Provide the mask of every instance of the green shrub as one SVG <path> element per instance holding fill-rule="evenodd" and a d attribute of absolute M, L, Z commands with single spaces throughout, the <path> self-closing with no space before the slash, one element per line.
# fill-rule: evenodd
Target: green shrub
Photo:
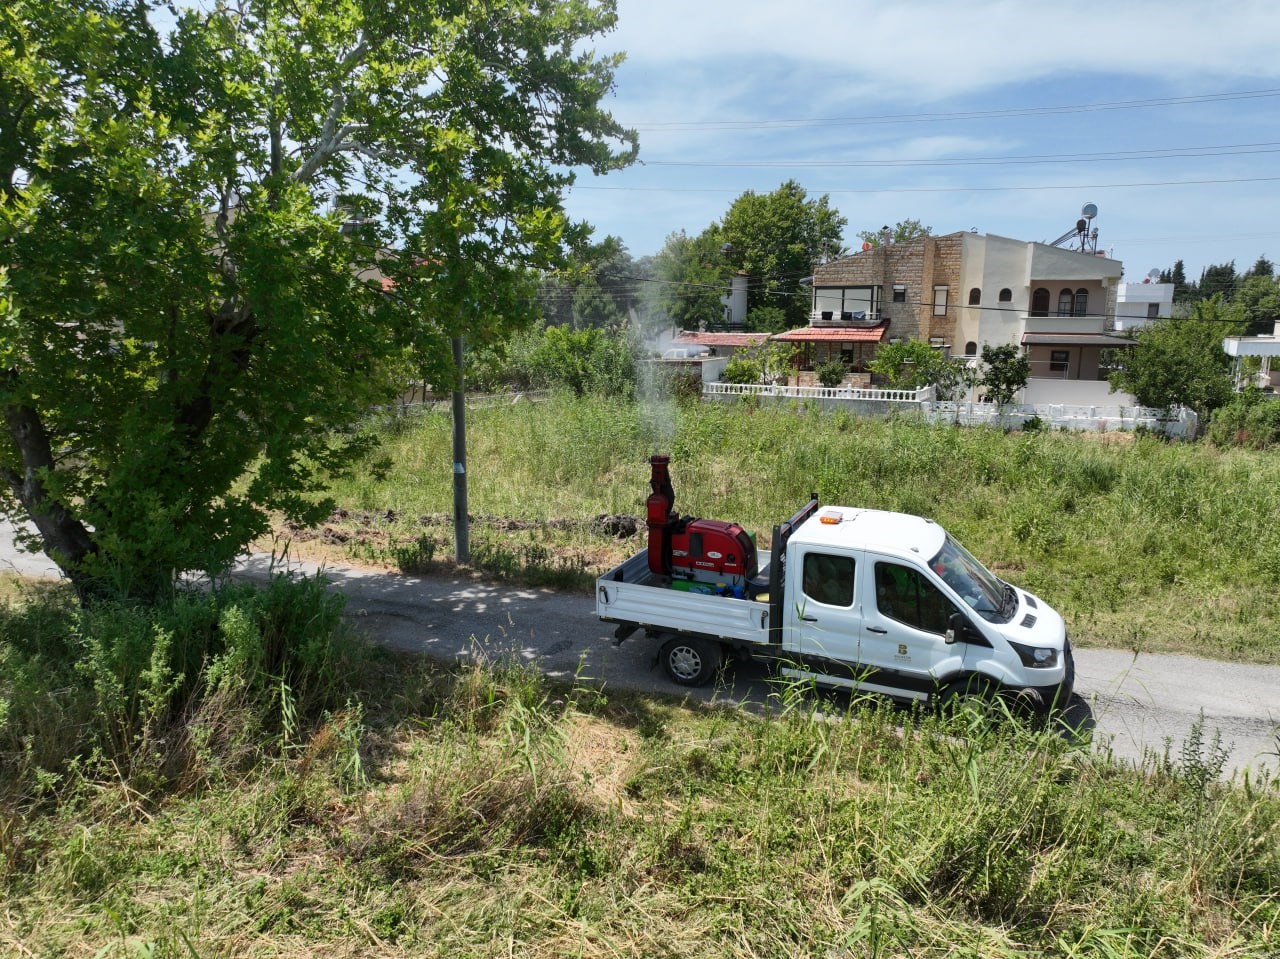
<path fill-rule="evenodd" d="M 823 387 L 832 388 L 839 386 L 847 372 L 843 364 L 838 361 L 831 361 L 819 367 L 816 372 L 818 380 Z"/>
<path fill-rule="evenodd" d="M 755 384 L 763 381 L 763 369 L 759 361 L 743 356 L 735 356 L 727 362 L 721 374 L 721 381 L 734 384 Z"/>
<path fill-rule="evenodd" d="M 344 705 L 360 669 L 362 650 L 341 628 L 342 599 L 318 579 L 275 577 L 264 589 L 241 583 L 206 593 L 178 593 L 168 605 L 149 607 L 106 602 L 79 609 L 58 595 L 32 596 L 13 606 L 0 606 L 0 794 L 33 795 L 67 781 L 69 771 L 91 778 L 105 772 L 137 778 L 137 784 L 186 776 L 201 734 L 193 725 L 211 699 L 221 703 L 220 720 L 234 713 L 258 726 L 284 727 L 310 721 Z"/>
<path fill-rule="evenodd" d="M 1232 400 L 1214 413 L 1207 434 L 1209 441 L 1220 447 L 1239 446 L 1254 449 L 1266 449 L 1280 444 L 1280 397 L 1257 390 L 1249 390 L 1233 396 Z"/>

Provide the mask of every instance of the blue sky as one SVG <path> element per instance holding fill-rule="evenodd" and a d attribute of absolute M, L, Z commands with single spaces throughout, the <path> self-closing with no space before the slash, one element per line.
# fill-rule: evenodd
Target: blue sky
<path fill-rule="evenodd" d="M 1010 0 L 900 0 L 896 3 L 735 0 L 619 0 L 619 28 L 596 43 L 600 51 L 626 51 L 609 107 L 619 121 L 640 131 L 641 163 L 605 177 L 581 175 L 568 200 L 569 213 L 621 238 L 634 257 L 657 252 L 671 231 L 700 232 L 747 189 L 765 193 L 794 178 L 813 196 L 827 195 L 849 222 L 844 241 L 854 248 L 858 232 L 916 217 L 938 234 L 970 229 L 1028 240 L 1052 240 L 1073 226 L 1085 202 L 1098 205 L 1099 248 L 1124 261 L 1131 281 L 1182 258 L 1193 280 L 1205 265 L 1233 260 L 1243 272 L 1261 254 L 1280 259 L 1280 2 L 1130 2 L 1058 4 Z"/>

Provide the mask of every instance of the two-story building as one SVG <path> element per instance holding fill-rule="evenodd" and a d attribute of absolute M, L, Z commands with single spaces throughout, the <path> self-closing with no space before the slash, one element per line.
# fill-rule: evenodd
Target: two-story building
<path fill-rule="evenodd" d="M 1122 262 L 1096 254 L 976 232 L 960 232 L 874 247 L 815 268 L 811 329 L 837 331 L 822 335 L 838 343 L 838 330 L 847 330 L 855 344 L 874 334 L 877 343 L 919 338 L 956 356 L 979 357 L 983 345 L 1013 344 L 1023 349 L 1030 361 L 1033 379 L 1097 381 L 1107 378 L 1110 350 L 1132 346 L 1132 341 L 1115 335 L 1111 321 L 1115 314 Z M 778 338 L 795 338 L 799 330 Z"/>

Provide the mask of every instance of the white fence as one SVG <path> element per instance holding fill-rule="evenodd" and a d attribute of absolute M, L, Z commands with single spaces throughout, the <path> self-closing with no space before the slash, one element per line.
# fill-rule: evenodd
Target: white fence
<path fill-rule="evenodd" d="M 791 386 L 713 382 L 704 385 L 703 396 L 755 396 L 802 400 L 833 400 L 909 404 L 917 404 L 933 401 L 935 393 L 934 387 L 930 386 L 917 390 L 892 390 L 852 387 Z"/>
<path fill-rule="evenodd" d="M 772 402 L 792 400 L 808 401 L 829 409 L 844 408 L 855 414 L 883 416 L 914 412 L 930 422 L 996 426 L 1008 429 L 1019 429 L 1029 420 L 1037 419 L 1046 427 L 1095 432 L 1130 431 L 1142 428 L 1176 437 L 1195 438 L 1199 421 L 1193 412 L 1182 409 L 1169 418 L 1161 411 L 1137 406 L 1046 403 L 1011 405 L 999 411 L 993 404 L 972 402 L 937 402 L 933 385 L 917 390 L 891 390 L 851 387 L 787 386 L 714 382 L 703 385 L 703 398 L 722 401 L 746 396 Z"/>
<path fill-rule="evenodd" d="M 1009 406 L 999 411 L 993 404 L 964 402 L 936 402 L 922 404 L 922 415 L 930 422 L 960 423 L 966 425 L 991 425 L 1006 428 L 1021 428 L 1027 421 L 1038 418 L 1046 427 L 1095 432 L 1128 431 L 1142 428 L 1180 438 L 1194 438 L 1198 429 L 1198 418 L 1194 412 L 1182 408 L 1169 419 L 1162 411 L 1138 406 L 1107 406 L 1056 404 L 1033 404 Z"/>

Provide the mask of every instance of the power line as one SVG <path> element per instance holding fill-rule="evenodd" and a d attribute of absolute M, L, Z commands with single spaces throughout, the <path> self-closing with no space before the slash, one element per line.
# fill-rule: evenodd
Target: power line
<path fill-rule="evenodd" d="M 786 118 L 759 120 L 658 121 L 634 124 L 634 129 L 653 131 L 705 130 L 710 131 L 799 128 L 806 127 L 944 122 L 962 120 L 1013 118 L 1193 105 L 1275 97 L 1280 95 L 1280 87 L 1257 90 L 1132 100 L 1107 101 L 1082 104 L 941 113 L 888 114 L 842 117 Z"/>
<path fill-rule="evenodd" d="M 1263 177 L 1215 178 L 1181 180 L 1088 184 L 1056 184 L 1012 186 L 902 187 L 814 189 L 809 192 L 828 194 L 895 194 L 918 193 L 1021 192 L 1059 190 L 1088 190 L 1252 183 L 1280 181 L 1280 176 Z M 590 186 L 576 185 L 571 189 L 601 191 L 670 193 L 707 193 L 730 194 L 741 193 L 741 190 L 720 188 L 636 187 L 612 186 Z"/>
<path fill-rule="evenodd" d="M 668 166 L 722 168 L 778 168 L 799 167 L 870 168 L 1029 165 L 1106 162 L 1120 162 L 1139 160 L 1256 155 L 1280 152 L 1280 140 L 1260 143 L 1215 145 L 1217 146 L 1155 148 L 1142 150 L 1063 154 L 957 157 L 913 159 L 865 160 L 659 160 L 640 161 L 642 166 Z"/>

